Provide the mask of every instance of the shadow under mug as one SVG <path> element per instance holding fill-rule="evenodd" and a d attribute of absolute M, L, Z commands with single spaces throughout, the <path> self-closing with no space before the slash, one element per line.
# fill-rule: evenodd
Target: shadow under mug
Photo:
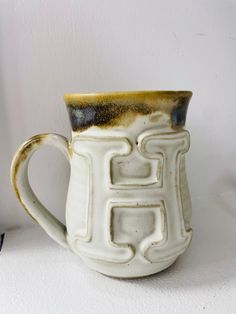
<path fill-rule="evenodd" d="M 160 271 L 171 265 L 188 247 L 192 234 L 190 223 L 191 213 L 191 205 L 185 170 L 185 154 L 189 148 L 189 134 L 184 128 L 187 109 L 192 93 L 188 91 L 142 91 L 138 92 L 123 92 L 92 94 L 69 94 L 64 96 L 72 127 L 72 138 L 69 142 L 65 137 L 55 134 L 43 134 L 34 136 L 24 143 L 17 151 L 12 162 L 11 173 L 11 181 L 19 201 L 33 219 L 56 241 L 63 246 L 69 248 L 83 259 L 90 268 L 112 277 L 129 278 L 146 276 Z M 66 227 L 42 205 L 30 187 L 27 171 L 30 158 L 35 151 L 43 145 L 51 145 L 57 147 L 67 158 L 71 167 L 71 172 L 66 207 Z"/>

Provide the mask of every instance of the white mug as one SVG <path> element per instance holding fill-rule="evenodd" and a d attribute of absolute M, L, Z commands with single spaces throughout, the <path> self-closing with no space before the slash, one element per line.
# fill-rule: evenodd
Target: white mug
<path fill-rule="evenodd" d="M 26 210 L 56 242 L 68 248 L 81 257 L 90 268 L 110 276 L 124 278 L 132 278 L 145 276 L 156 273 L 170 266 L 187 248 L 193 235 L 190 224 L 191 212 L 191 205 L 185 170 L 185 154 L 189 148 L 189 134 L 184 128 L 188 104 L 192 94 L 188 91 L 142 91 L 138 92 L 123 92 L 92 94 L 69 94 L 64 96 L 72 127 L 72 140 L 68 141 L 65 137 L 55 134 L 43 134 L 32 137 L 19 148 L 14 157 L 11 169 L 11 180 L 18 199 Z M 34 152 L 43 145 L 53 145 L 64 153 L 72 167 L 66 206 L 66 226 L 56 219 L 39 201 L 30 186 L 27 173 L 29 160 Z"/>

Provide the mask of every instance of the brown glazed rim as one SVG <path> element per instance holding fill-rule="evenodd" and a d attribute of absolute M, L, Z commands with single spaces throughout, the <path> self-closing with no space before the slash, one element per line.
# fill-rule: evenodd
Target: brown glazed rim
<path fill-rule="evenodd" d="M 93 126 L 101 128 L 126 127 L 133 123 L 138 116 L 151 115 L 158 112 L 169 116 L 172 129 L 180 128 L 184 126 L 185 122 L 188 105 L 192 95 L 192 91 L 127 91 L 125 92 L 93 93 L 89 94 L 66 94 L 64 98 L 68 111 L 73 131 L 83 131 Z"/>
<path fill-rule="evenodd" d="M 182 91 L 154 90 L 146 91 L 117 91 L 113 92 L 91 93 L 73 93 L 64 95 L 64 100 L 67 105 L 74 104 L 74 105 L 78 104 L 80 105 L 84 104 L 86 106 L 88 102 L 93 102 L 93 105 L 96 105 L 96 103 L 105 102 L 113 100 L 127 100 L 131 98 L 136 101 L 146 101 L 150 102 L 154 101 L 158 98 L 159 99 L 177 98 L 186 97 L 191 98 L 193 92 L 189 91 Z"/>

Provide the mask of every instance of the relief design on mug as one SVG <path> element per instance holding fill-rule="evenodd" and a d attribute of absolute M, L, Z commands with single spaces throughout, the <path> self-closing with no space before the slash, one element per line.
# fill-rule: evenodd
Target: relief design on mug
<path fill-rule="evenodd" d="M 149 130 L 140 134 L 136 142 L 132 143 L 125 137 L 97 137 L 81 136 L 73 138 L 72 147 L 74 154 L 72 158 L 72 167 L 81 167 L 80 180 L 84 185 L 83 199 L 78 201 L 79 226 L 68 228 L 68 241 L 75 252 L 83 256 L 96 260 L 121 264 L 130 262 L 134 257 L 150 263 L 167 261 L 183 253 L 190 241 L 192 233 L 189 220 L 191 210 L 185 173 L 184 154 L 189 150 L 189 133 L 185 131 L 160 133 L 156 130 Z M 76 190 L 69 187 L 69 193 L 73 197 L 68 197 L 69 201 L 67 205 L 69 214 L 70 202 L 77 203 L 75 198 Z M 74 186 L 73 177 L 70 185 Z M 182 190 L 186 191 L 182 197 Z M 81 209 L 81 203 L 85 205 Z M 74 181 L 78 182 L 78 177 Z"/>

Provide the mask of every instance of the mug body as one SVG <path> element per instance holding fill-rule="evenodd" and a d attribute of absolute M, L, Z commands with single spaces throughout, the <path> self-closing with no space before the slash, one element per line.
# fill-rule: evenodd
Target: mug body
<path fill-rule="evenodd" d="M 83 259 L 89 267 L 106 275 L 123 278 L 130 278 L 146 276 L 160 271 L 171 265 L 179 255 L 183 253 L 189 245 L 192 234 L 190 223 L 191 213 L 190 197 L 185 172 L 185 154 L 189 148 L 189 134 L 184 128 L 188 103 L 191 97 L 191 92 L 174 92 L 149 91 L 145 92 L 135 92 L 96 94 L 76 94 L 64 95 L 72 126 L 71 159 L 71 174 L 67 198 L 66 213 L 67 240 L 71 249 Z"/>

